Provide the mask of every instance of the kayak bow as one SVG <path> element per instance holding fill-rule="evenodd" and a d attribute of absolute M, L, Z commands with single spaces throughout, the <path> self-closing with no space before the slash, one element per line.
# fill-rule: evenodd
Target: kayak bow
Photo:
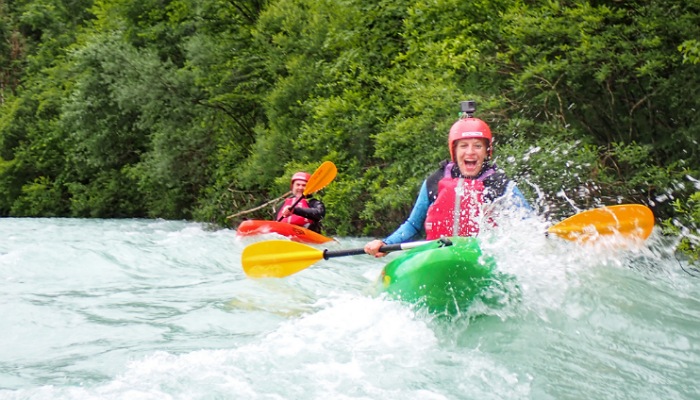
<path fill-rule="evenodd" d="M 500 306 L 519 293 L 515 278 L 497 271 L 495 259 L 482 254 L 478 239 L 471 237 L 452 237 L 433 241 L 402 254 L 384 267 L 377 283 L 379 290 L 396 299 L 425 307 L 432 313 L 455 315 L 465 312 L 477 300 L 491 307 Z"/>
<path fill-rule="evenodd" d="M 238 236 L 249 236 L 274 233 L 287 237 L 292 240 L 297 242 L 319 244 L 328 242 L 333 240 L 333 239 L 299 226 L 283 222 L 263 220 L 246 220 L 241 223 L 236 232 Z"/>

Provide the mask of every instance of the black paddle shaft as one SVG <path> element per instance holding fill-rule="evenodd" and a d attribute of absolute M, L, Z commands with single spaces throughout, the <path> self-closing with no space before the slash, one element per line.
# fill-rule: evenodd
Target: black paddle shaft
<path fill-rule="evenodd" d="M 379 252 L 386 253 L 399 250 L 406 250 L 421 246 L 431 242 L 431 240 L 426 240 L 424 241 L 420 241 L 388 245 L 380 246 Z M 330 251 L 327 249 L 323 251 L 323 258 L 327 260 L 331 258 L 363 254 L 365 253 L 364 248 L 355 248 L 357 249 L 340 250 Z M 440 246 L 451 246 L 452 242 L 447 238 L 438 239 Z"/>
<path fill-rule="evenodd" d="M 425 241 L 420 241 L 388 245 L 380 246 L 379 252 L 386 253 L 399 250 L 407 250 L 432 242 L 427 240 Z M 325 250 L 323 252 L 323 258 L 327 260 L 331 258 L 363 254 L 365 253 L 364 248 L 355 248 L 357 249 L 337 250 L 333 251 Z M 451 241 L 446 238 L 441 238 L 439 241 L 441 246 L 447 246 L 452 245 Z"/>

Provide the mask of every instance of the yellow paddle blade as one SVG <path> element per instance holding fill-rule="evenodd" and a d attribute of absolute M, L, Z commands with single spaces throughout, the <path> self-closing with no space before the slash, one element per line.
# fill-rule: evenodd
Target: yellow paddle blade
<path fill-rule="evenodd" d="M 306 185 L 303 195 L 306 196 L 322 189 L 335 179 L 337 172 L 337 167 L 330 161 L 324 161 L 311 176 Z"/>
<path fill-rule="evenodd" d="M 249 245 L 243 250 L 242 257 L 242 267 L 247 276 L 254 278 L 262 278 L 269 277 L 282 278 L 300 271 L 310 266 L 317 261 L 323 259 L 324 255 L 323 251 L 300 243 L 283 240 L 270 240 Z"/>
<path fill-rule="evenodd" d="M 594 239 L 602 235 L 620 235 L 631 238 L 646 239 L 652 232 L 654 225 L 654 217 L 652 212 L 647 206 L 636 204 L 627 204 L 599 208 L 581 212 L 558 223 L 548 229 L 548 233 L 554 234 L 565 239 L 586 241 Z"/>

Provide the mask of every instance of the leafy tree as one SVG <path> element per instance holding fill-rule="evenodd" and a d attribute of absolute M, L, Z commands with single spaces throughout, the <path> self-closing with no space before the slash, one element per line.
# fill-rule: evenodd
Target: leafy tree
<path fill-rule="evenodd" d="M 0 6 L 0 215 L 193 218 L 222 225 L 232 223 L 225 216 L 258 205 L 287 191 L 292 171 L 312 171 L 324 160 L 335 161 L 340 176 L 320 194 L 329 208 L 325 226 L 329 234 L 383 236 L 406 218 L 422 180 L 449 154 L 445 141 L 461 100 L 477 100 L 477 116 L 489 122 L 496 139 L 495 161 L 513 177 L 542 214 L 554 219 L 572 214 L 571 210 L 621 202 L 642 202 L 652 206 L 657 216 L 678 232 L 697 231 L 694 179 L 698 177 L 698 37 L 700 11 L 695 3 L 666 0 L 614 2 L 489 0 L 423 2 L 419 1 L 215 0 L 17 0 Z M 247 216 L 269 218 L 268 209 Z"/>
<path fill-rule="evenodd" d="M 673 202 L 673 207 L 679 217 L 673 218 L 669 218 L 663 222 L 664 229 L 667 233 L 672 234 L 680 238 L 677 248 L 677 250 L 688 257 L 690 261 L 696 264 L 700 261 L 700 235 L 698 235 L 700 224 L 700 190 L 698 190 L 686 200 L 682 200 L 678 199 Z"/>
<path fill-rule="evenodd" d="M 16 94 L 7 98 L 0 109 L 0 189 L 3 193 L 0 202 L 0 214 L 21 216 L 65 215 L 67 202 L 62 183 L 57 180 L 63 167 L 65 155 L 64 142 L 65 136 L 60 127 L 60 104 L 65 93 L 63 84 L 66 80 L 65 70 L 62 65 L 68 46 L 73 43 L 78 26 L 91 17 L 87 10 L 92 1 L 30 0 L 18 0 L 9 7 L 11 19 L 16 29 L 13 33 L 13 46 L 26 57 L 26 63 L 22 63 L 24 76 L 15 88 Z M 20 57 L 16 53 L 17 59 L 13 60 L 13 69 L 20 64 Z"/>
<path fill-rule="evenodd" d="M 24 60 L 26 56 L 26 45 L 24 40 L 17 28 L 17 23 L 9 11 L 9 7 L 4 2 L 0 2 L 0 106 L 5 103 L 6 97 L 15 93 L 18 86 Z"/>

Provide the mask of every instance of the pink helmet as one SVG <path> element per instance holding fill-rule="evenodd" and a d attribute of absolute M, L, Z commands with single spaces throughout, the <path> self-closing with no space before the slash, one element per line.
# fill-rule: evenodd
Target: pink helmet
<path fill-rule="evenodd" d="M 454 142 L 461 139 L 470 138 L 480 138 L 487 139 L 488 143 L 488 156 L 492 156 L 492 135 L 489 126 L 483 121 L 477 118 L 469 117 L 462 118 L 453 124 L 450 130 L 448 140 L 449 149 L 452 161 L 454 161 Z"/>
<path fill-rule="evenodd" d="M 294 181 L 297 180 L 302 180 L 306 182 L 308 182 L 310 178 L 310 174 L 309 174 L 305 172 L 297 172 L 292 176 L 291 180 L 291 184 L 289 185 L 293 185 Z"/>

